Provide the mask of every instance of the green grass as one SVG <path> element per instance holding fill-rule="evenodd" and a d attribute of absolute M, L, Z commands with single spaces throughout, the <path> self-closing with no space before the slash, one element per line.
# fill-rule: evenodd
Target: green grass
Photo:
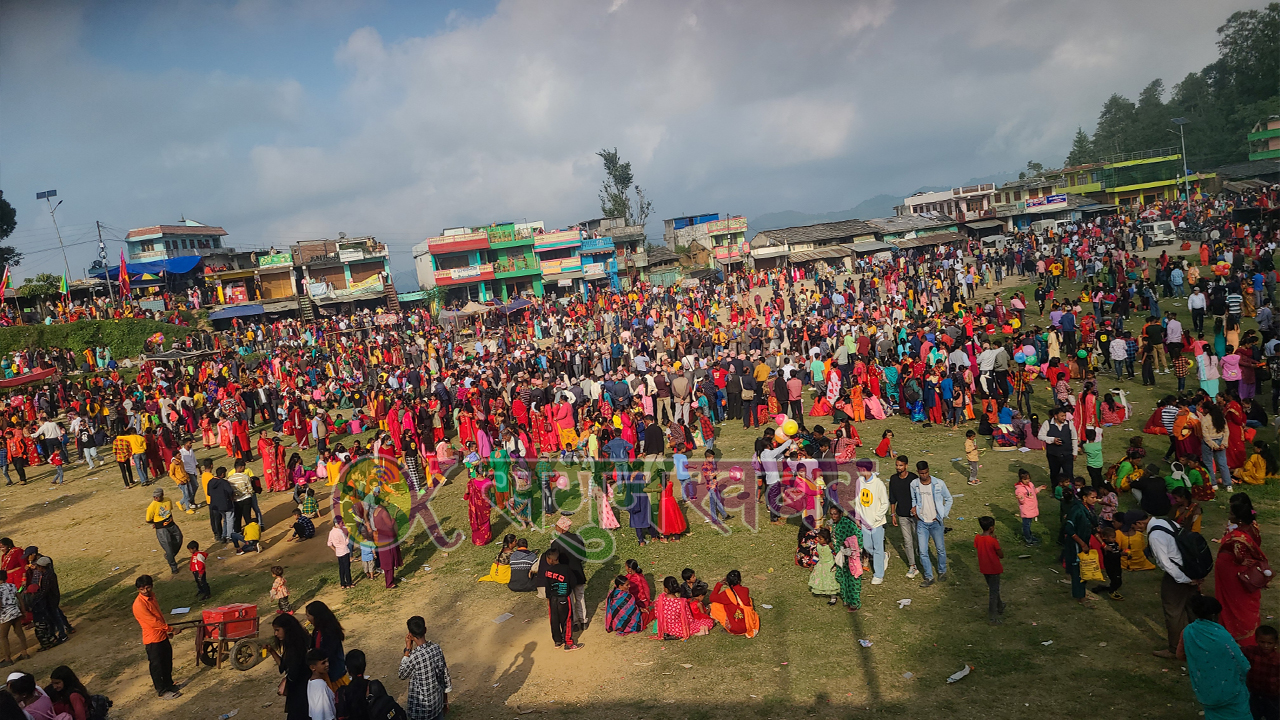
<path fill-rule="evenodd" d="M 439 632 L 451 664 L 469 666 L 463 683 L 455 679 L 452 716 L 462 718 L 508 717 L 515 705 L 557 717 L 712 718 L 982 717 L 994 720 L 1071 714 L 1083 717 L 1196 718 L 1199 711 L 1182 666 L 1149 655 L 1165 643 L 1156 571 L 1125 574 L 1122 603 L 1099 597 L 1094 610 L 1076 608 L 1056 556 L 1057 502 L 1042 495 L 1041 521 L 1034 527 L 1045 543 L 1029 550 L 1022 545 L 1012 488 L 1018 468 L 1028 467 L 1037 483 L 1046 481 L 1044 453 L 982 453 L 981 486 L 966 486 L 967 468 L 959 462 L 965 429 L 922 428 L 897 416 L 860 425 L 866 458 L 886 427 L 895 431 L 895 449 L 915 460 L 925 459 L 957 496 L 947 539 L 951 581 L 925 590 L 906 578 L 896 527 L 885 533 L 893 555 L 883 586 L 863 585 L 863 608 L 852 615 L 807 592 L 808 571 L 793 565 L 796 525 L 745 528 L 737 509 L 728 537 L 714 532 L 689 509 L 690 534 L 679 542 L 638 547 L 621 510 L 611 558 L 587 563 L 589 609 L 600 603 L 625 559 L 635 558 L 656 582 L 691 566 L 709 583 L 738 568 L 760 611 L 763 632 L 751 641 L 718 632 L 679 643 L 605 636 L 602 608 L 583 637 L 592 666 L 591 676 L 563 676 L 556 670 L 561 656 L 551 652 L 542 601 L 474 580 L 487 571 L 503 532 L 516 532 L 544 550 L 552 537 L 545 531 L 518 532 L 494 515 L 494 543 L 478 548 L 469 541 L 447 553 L 433 546 L 421 529 L 403 549 L 409 581 L 401 591 L 385 592 L 379 579 L 336 596 L 333 562 L 285 562 L 295 608 L 322 593 L 342 618 L 401 624 L 409 614 L 423 614 Z M 115 570 L 110 553 L 94 558 L 87 550 L 84 557 L 57 558 L 67 612 L 117 621 L 122 638 L 136 642 L 128 608 L 136 566 Z M 500 605 L 531 621 L 540 638 L 529 669 L 505 671 L 512 659 L 502 650 L 482 652 L 448 633 Z M 210 562 L 210 578 L 217 602 L 259 602 L 264 617 L 270 617 L 268 554 L 242 562 Z M 1003 627 L 986 623 L 986 588 L 971 546 L 979 515 L 993 515 L 1006 556 L 1002 593 L 1008 607 Z M 1173 375 L 1158 375 L 1155 389 L 1126 381 L 1135 416 L 1104 436 L 1105 461 L 1114 463 L 1151 413 L 1157 399 L 1175 387 Z M 462 474 L 439 492 L 431 506 L 444 532 L 469 531 Z M 723 458 L 748 461 L 759 429 L 746 430 L 733 420 L 721 426 L 716 449 Z M 1258 510 L 1267 550 L 1280 515 L 1280 488 L 1269 485 L 1246 487 Z M 190 577 L 164 575 L 156 589 L 167 605 L 192 596 Z M 1220 536 L 1227 494 L 1205 505 L 1204 536 Z M 346 648 L 360 647 L 387 666 L 399 652 L 356 636 Z M 73 496 L 27 512 L 56 512 L 84 525 Z M 587 699 L 565 704 L 556 691 L 562 685 L 592 689 Z M 136 671 L 118 659 L 101 664 L 103 678 Z M 1167 438 L 1145 435 L 1151 462 L 1163 454 Z M 1045 418 L 1050 395 L 1041 385 L 1034 396 L 1035 408 Z M 949 686 L 945 678 L 966 664 L 975 666 L 969 677 Z M 1264 594 L 1263 616 L 1278 614 L 1273 594 Z M 579 503 L 577 484 L 562 500 L 570 509 Z M 587 512 L 574 514 L 575 528 L 582 528 Z M 206 523 L 203 512 L 183 527 Z M 1120 509 L 1135 505 L 1125 494 Z M 476 668 L 492 666 L 492 678 Z M 177 652 L 189 652 L 184 638 Z M 1084 475 L 1083 456 L 1075 469 Z"/>

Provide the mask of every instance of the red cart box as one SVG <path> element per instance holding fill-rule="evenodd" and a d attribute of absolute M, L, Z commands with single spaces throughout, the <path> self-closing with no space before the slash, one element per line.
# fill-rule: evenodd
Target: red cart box
<path fill-rule="evenodd" d="M 206 637 L 210 639 L 235 639 L 247 637 L 253 637 L 257 635 L 257 605 L 240 603 L 223 606 L 217 608 L 204 610 L 202 614 L 203 623 L 207 626 Z M 225 623 L 225 636 L 221 634 L 218 623 Z"/>

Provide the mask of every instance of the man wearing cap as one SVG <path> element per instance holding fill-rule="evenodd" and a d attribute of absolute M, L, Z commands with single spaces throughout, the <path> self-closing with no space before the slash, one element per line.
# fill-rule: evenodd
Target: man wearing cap
<path fill-rule="evenodd" d="M 173 574 L 177 574 L 179 570 L 175 558 L 182 548 L 183 535 L 173 518 L 173 502 L 165 499 L 163 489 L 157 487 L 153 492 L 153 499 L 146 511 L 146 522 L 151 523 L 155 530 L 157 538 Z"/>
<path fill-rule="evenodd" d="M 149 672 L 155 689 L 160 698 L 171 699 L 181 696 L 177 685 L 172 680 L 173 656 L 170 638 L 182 630 L 173 628 L 166 623 L 153 590 L 153 578 L 148 575 L 142 575 L 134 582 L 138 593 L 132 608 L 134 616 L 142 631 L 142 639 L 149 662 Z"/>
<path fill-rule="evenodd" d="M 559 554 L 559 562 L 570 568 L 572 577 L 585 578 L 583 562 L 586 553 L 584 540 L 577 534 L 570 532 L 572 522 L 569 516 L 561 516 L 554 525 L 555 538 L 547 551 L 556 550 Z M 573 609 L 573 628 L 575 632 L 580 632 L 587 619 L 585 604 L 585 582 L 572 585 L 571 590 Z M 546 565 L 546 556 L 544 552 L 540 566 Z"/>

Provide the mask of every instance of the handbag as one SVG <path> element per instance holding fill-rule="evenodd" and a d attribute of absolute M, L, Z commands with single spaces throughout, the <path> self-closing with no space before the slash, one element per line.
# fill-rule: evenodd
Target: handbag
<path fill-rule="evenodd" d="M 1102 572 L 1097 549 L 1092 549 L 1084 553 L 1078 553 L 1079 569 L 1079 573 L 1081 581 L 1102 581 L 1105 579 Z"/>
<path fill-rule="evenodd" d="M 1236 574 L 1238 578 L 1247 591 L 1258 592 L 1268 587 L 1273 575 L 1268 561 L 1262 560 L 1256 564 L 1247 567 Z"/>

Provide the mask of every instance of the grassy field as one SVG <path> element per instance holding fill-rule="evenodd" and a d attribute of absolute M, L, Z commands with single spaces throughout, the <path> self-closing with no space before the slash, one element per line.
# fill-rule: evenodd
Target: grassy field
<path fill-rule="evenodd" d="M 615 553 L 602 563 L 588 563 L 588 605 L 594 618 L 577 653 L 553 649 L 543 602 L 489 583 L 476 583 L 497 551 L 496 545 L 439 550 L 420 533 L 406 549 L 405 583 L 389 592 L 377 580 L 338 590 L 335 563 L 320 539 L 299 545 L 281 542 L 291 502 L 287 496 L 264 495 L 266 553 L 237 557 L 222 549 L 212 552 L 208 570 L 215 597 L 203 606 L 255 601 L 269 618 L 269 565 L 286 565 L 295 608 L 316 597 L 334 606 L 348 631 L 347 649 L 361 647 L 369 656 L 370 673 L 403 698 L 405 684 L 394 677 L 407 616 L 421 614 L 449 659 L 454 689 L 451 718 L 503 718 L 531 712 L 557 717 L 714 718 L 825 717 L 985 717 L 993 720 L 1070 712 L 1082 716 L 1194 718 L 1199 714 L 1182 665 L 1150 656 L 1164 641 L 1156 571 L 1126 574 L 1122 602 L 1100 598 L 1092 610 L 1072 602 L 1054 543 L 1057 502 L 1044 498 L 1036 531 L 1047 543 L 1032 549 L 1023 547 L 1012 488 L 1018 468 L 1027 467 L 1038 484 L 1045 480 L 1043 453 L 982 453 L 981 485 L 966 486 L 967 468 L 961 461 L 964 429 L 922 428 L 896 417 L 860 426 L 868 455 L 885 426 L 895 430 L 895 447 L 915 460 L 925 459 L 957 496 L 947 537 L 951 580 L 924 590 L 907 578 L 897 529 L 887 531 L 893 554 L 883 586 L 863 585 L 863 610 L 850 614 L 808 594 L 808 572 L 793 565 L 796 524 L 747 529 L 738 510 L 726 537 L 686 512 L 692 533 L 679 542 L 639 547 L 626 525 L 613 533 Z M 72 641 L 21 665 L 44 681 L 55 664 L 71 663 L 94 691 L 112 695 L 120 718 L 182 717 L 211 718 L 234 709 L 250 718 L 282 715 L 275 668 L 266 663 L 246 672 L 200 668 L 186 634 L 175 640 L 176 677 L 188 685 L 182 698 L 165 704 L 153 699 L 130 605 L 136 574 L 154 573 L 163 609 L 192 605 L 195 587 L 187 573 L 170 578 L 151 531 L 142 521 L 146 490 L 122 490 L 115 467 L 88 474 L 79 465 L 61 489 L 40 481 L 26 487 L 0 488 L 0 522 L 19 545 L 37 544 L 57 561 L 66 610 L 79 630 Z M 691 566 L 709 583 L 739 568 L 761 614 L 762 632 L 752 641 L 719 632 L 678 643 L 605 635 L 601 603 L 623 562 L 633 557 L 657 580 Z M 1003 627 L 986 623 L 986 589 L 971 545 L 979 515 L 994 515 L 1006 555 L 1003 595 L 1008 607 Z M 1106 461 L 1115 461 L 1162 395 L 1176 387 L 1173 375 L 1160 375 L 1155 389 L 1126 381 L 1136 416 L 1106 436 Z M 437 495 L 432 507 L 445 532 L 468 531 L 462 482 L 452 482 Z M 731 422 L 722 426 L 716 447 L 726 459 L 749 459 L 756 431 Z M 1247 488 L 1259 512 L 1267 549 L 1280 506 L 1275 486 Z M 1226 519 L 1225 494 L 1205 508 L 1205 536 L 1217 538 Z M 188 539 L 211 543 L 205 511 L 179 519 Z M 974 671 L 955 685 L 945 679 L 967 664 Z M 533 546 L 545 549 L 549 535 L 527 532 Z M 1277 614 L 1274 596 L 1264 595 L 1264 616 Z M 1148 437 L 1157 458 L 1166 440 Z M 1043 418 L 1048 393 L 1035 394 Z M 200 452 L 228 465 L 220 450 Z M 317 532 L 329 529 L 327 508 Z M 497 519 L 495 537 L 510 530 Z"/>

